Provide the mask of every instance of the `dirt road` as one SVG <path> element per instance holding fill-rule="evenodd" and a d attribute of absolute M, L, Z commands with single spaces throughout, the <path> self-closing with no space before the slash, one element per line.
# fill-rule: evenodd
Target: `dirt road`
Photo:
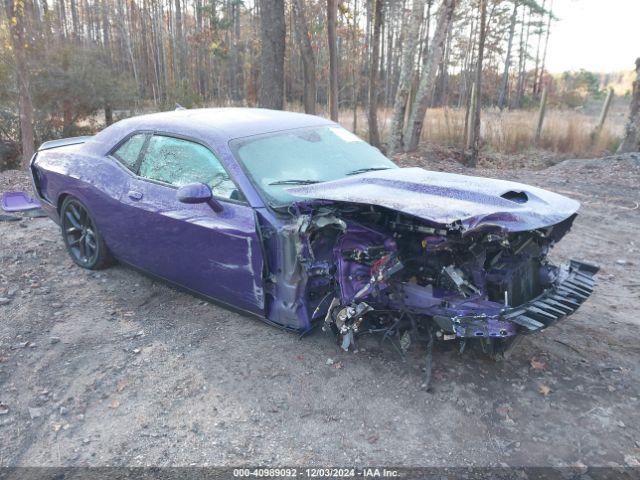
<path fill-rule="evenodd" d="M 578 258 L 600 263 L 599 286 L 591 299 L 574 315 L 542 333 L 526 339 L 508 362 L 494 363 L 472 349 L 461 355 L 449 344 L 435 348 L 434 393 L 421 391 L 420 350 L 403 363 L 395 352 L 368 340 L 357 353 L 342 353 L 331 338 L 319 331 L 303 339 L 173 290 L 120 265 L 98 273 L 80 270 L 66 255 L 57 227 L 49 219 L 24 219 L 18 222 L 0 222 L 0 465 L 105 465 L 156 466 L 265 464 L 469 466 L 524 465 L 640 465 L 640 267 L 640 192 L 640 160 L 630 157 L 568 162 L 540 171 L 505 171 L 479 170 L 478 174 L 519 180 L 569 195 L 584 203 L 572 232 L 555 248 L 554 259 Z M 458 172 L 467 170 L 458 164 L 415 157 L 401 162 Z M 0 173 L 0 192 L 26 185 L 26 177 L 15 172 Z"/>

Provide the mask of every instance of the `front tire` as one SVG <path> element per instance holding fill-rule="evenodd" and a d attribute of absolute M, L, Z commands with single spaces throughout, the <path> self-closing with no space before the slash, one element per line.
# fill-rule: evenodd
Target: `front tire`
<path fill-rule="evenodd" d="M 82 268 L 93 270 L 99 270 L 107 267 L 112 263 L 113 259 L 86 206 L 76 198 L 69 196 L 64 199 L 60 211 L 62 237 L 66 248 L 73 261 Z"/>

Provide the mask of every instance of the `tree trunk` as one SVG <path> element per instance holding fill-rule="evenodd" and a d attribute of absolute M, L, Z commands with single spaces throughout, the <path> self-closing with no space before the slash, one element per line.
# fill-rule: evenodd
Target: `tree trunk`
<path fill-rule="evenodd" d="M 67 99 L 63 99 L 62 103 L 63 123 L 62 137 L 68 137 L 72 136 L 73 122 L 73 109 L 72 105 L 71 100 Z"/>
<path fill-rule="evenodd" d="M 140 92 L 141 88 L 140 82 L 138 76 L 136 63 L 131 42 L 131 35 L 125 29 L 124 21 L 120 16 L 118 25 L 121 35 L 124 40 L 127 51 L 132 67 L 133 74 L 137 90 Z"/>
<path fill-rule="evenodd" d="M 176 37 L 176 50 L 177 64 L 175 65 L 176 73 L 176 80 L 178 84 L 182 84 L 184 81 L 186 76 L 185 47 L 184 41 L 182 12 L 180 0 L 175 0 L 175 15 Z"/>
<path fill-rule="evenodd" d="M 338 67 L 336 35 L 337 7 L 337 0 L 327 0 L 327 26 L 328 38 L 329 60 L 329 95 L 330 117 L 333 121 L 338 121 L 339 110 L 338 105 Z"/>
<path fill-rule="evenodd" d="M 408 102 L 407 113 L 407 117 L 410 116 L 412 106 L 413 106 L 417 92 L 419 83 L 420 75 L 423 70 L 428 58 L 430 34 L 431 20 L 431 11 L 434 1 L 435 0 L 427 0 L 427 8 L 426 15 L 423 20 L 424 26 L 423 24 L 424 34 L 420 37 L 419 58 L 419 66 L 415 69 L 412 81 L 411 92 Z"/>
<path fill-rule="evenodd" d="M 549 40 L 551 23 L 553 16 L 553 0 L 551 0 L 548 15 L 547 29 L 541 66 L 539 77 L 539 84 L 542 85 L 544 78 L 544 74 L 548 49 L 548 44 Z"/>
<path fill-rule="evenodd" d="M 458 108 L 460 108 L 464 105 L 468 114 L 468 109 L 470 103 L 468 69 L 473 60 L 474 41 L 476 34 L 477 25 L 475 21 L 475 15 L 472 15 L 470 21 L 469 36 L 462 60 L 462 65 L 460 74 L 459 89 Z M 467 139 L 467 132 L 465 131 L 463 138 Z M 468 126 L 465 120 L 465 130 Z"/>
<path fill-rule="evenodd" d="M 112 105 L 108 102 L 106 102 L 104 107 L 105 117 L 105 123 L 107 127 L 113 123 L 113 110 Z"/>
<path fill-rule="evenodd" d="M 513 108 L 521 108 L 525 89 L 526 82 L 527 52 L 531 22 L 531 15 L 530 11 L 526 22 L 525 22 L 527 9 L 523 7 L 522 22 L 520 37 L 519 62 L 518 69 L 518 76 L 515 99 L 512 103 Z M 525 25 L 526 23 L 526 35 L 525 32 Z"/>
<path fill-rule="evenodd" d="M 244 79 L 242 69 L 242 57 L 240 47 L 241 37 L 240 8 L 241 4 L 238 2 L 231 2 L 228 7 L 229 17 L 231 21 L 230 29 L 232 29 L 230 41 L 230 45 L 231 63 L 230 68 L 231 86 L 231 98 L 236 102 L 240 101 L 244 96 Z"/>
<path fill-rule="evenodd" d="M 383 104 L 388 107 L 389 103 L 389 99 L 393 76 L 393 63 L 394 55 L 397 55 L 397 46 L 394 41 L 395 33 L 395 22 L 393 21 L 395 17 L 394 13 L 403 10 L 397 6 L 402 7 L 402 5 L 398 3 L 397 5 L 389 4 L 387 9 L 389 17 L 387 21 L 388 26 L 387 31 L 387 38 L 385 76 L 385 83 Z"/>
<path fill-rule="evenodd" d="M 515 30 L 517 15 L 518 2 L 515 1 L 510 21 L 509 34 L 506 55 L 505 63 L 498 103 L 498 107 L 501 111 L 506 106 L 509 81 L 509 72 L 511 64 L 511 57 L 513 41 Z"/>
<path fill-rule="evenodd" d="M 110 14 L 109 9 L 109 5 L 107 0 L 102 0 L 102 16 L 103 32 L 102 30 L 103 38 L 103 46 L 107 55 L 109 64 L 111 64 L 111 54 L 110 35 L 109 16 Z"/>
<path fill-rule="evenodd" d="M 51 23 L 50 19 L 49 8 L 47 0 L 41 0 L 42 10 L 42 16 L 41 20 L 43 24 L 42 35 L 42 40 L 48 41 L 51 34 Z M 45 49 L 48 47 L 45 45 Z"/>
<path fill-rule="evenodd" d="M 633 84 L 632 96 L 631 100 L 629 117 L 625 129 L 625 136 L 617 151 L 619 153 L 635 152 L 640 151 L 640 57 L 636 61 L 636 78 Z"/>
<path fill-rule="evenodd" d="M 316 115 L 316 79 L 315 56 L 312 48 L 304 4 L 304 0 L 294 0 L 293 7 L 296 17 L 294 21 L 300 44 L 300 52 L 303 65 L 303 78 L 304 82 L 303 93 L 303 100 L 305 113 Z"/>
<path fill-rule="evenodd" d="M 260 107 L 283 110 L 284 106 L 284 62 L 286 29 L 285 20 L 284 0 L 260 0 L 261 22 L 261 80 L 259 98 Z"/>
<path fill-rule="evenodd" d="M 356 62 L 352 62 L 352 97 L 353 119 L 352 121 L 353 133 L 357 135 L 357 128 L 358 124 L 357 120 L 358 114 L 359 83 L 358 70 L 361 67 Z M 353 52 L 359 60 L 360 57 L 357 52 L 359 50 L 357 46 L 358 42 L 358 1 L 354 0 L 354 8 L 353 21 L 351 27 L 351 44 Z"/>
<path fill-rule="evenodd" d="M 414 0 L 413 8 L 409 22 L 403 22 L 402 31 L 401 42 L 403 46 L 403 51 L 400 77 L 398 87 L 396 92 L 389 141 L 389 154 L 394 154 L 401 150 L 403 143 L 404 120 L 415 67 L 415 56 L 420 27 L 423 16 L 425 0 Z"/>
<path fill-rule="evenodd" d="M 246 92 L 246 101 L 248 105 L 259 105 L 260 63 L 256 61 L 252 61 L 250 66 Z M 249 42 L 249 54 L 250 58 L 255 59 L 259 58 L 260 52 L 258 42 Z M 251 30 L 253 38 L 258 38 L 258 31 L 259 27 L 258 22 L 254 22 Z M 259 18 L 259 4 L 254 1 L 254 6 L 256 18 Z"/>
<path fill-rule="evenodd" d="M 451 48 L 452 36 L 452 31 L 449 30 L 443 50 L 442 58 L 439 67 L 439 80 L 436 89 L 438 94 L 432 103 L 432 106 L 436 105 L 444 107 L 448 106 L 449 96 L 449 69 Z"/>
<path fill-rule="evenodd" d="M 417 72 L 419 82 L 419 76 L 424 69 L 428 61 L 429 55 L 429 48 L 431 20 L 431 11 L 434 1 L 435 0 L 427 0 L 427 11 L 425 19 L 426 19 L 425 32 L 423 39 L 422 51 L 420 53 L 420 62 L 419 69 Z"/>
<path fill-rule="evenodd" d="M 206 91 L 205 85 L 206 83 L 206 75 L 204 65 L 204 56 L 202 51 L 202 47 L 200 43 L 203 30 L 203 18 L 202 14 L 203 10 L 202 5 L 202 0 L 196 0 L 195 5 L 196 29 L 196 33 L 198 40 L 195 45 L 196 55 L 196 67 L 198 92 L 201 98 L 204 98 Z M 160 86 L 160 82 L 159 80 L 160 76 L 158 74 L 158 86 Z M 153 19 L 152 24 L 153 26 Z"/>
<path fill-rule="evenodd" d="M 538 37 L 535 60 L 534 72 L 532 92 L 535 97 L 539 94 L 538 73 L 539 71 L 540 53 L 540 49 L 542 41 L 542 32 L 543 34 L 542 25 L 544 11 L 546 0 L 543 0 L 542 7 L 543 12 L 541 13 L 540 24 L 537 31 Z"/>
<path fill-rule="evenodd" d="M 540 140 L 546 111 L 547 99 L 547 90 L 545 87 L 543 90 L 539 108 L 537 124 L 535 136 L 535 143 L 538 144 Z"/>
<path fill-rule="evenodd" d="M 59 36 L 62 41 L 67 35 L 67 33 L 66 18 L 67 20 L 65 3 L 66 2 L 62 1 L 57 2 L 58 10 L 58 22 Z"/>
<path fill-rule="evenodd" d="M 472 167 L 476 167 L 480 144 L 481 111 L 482 109 L 482 73 L 484 50 L 486 35 L 486 16 L 487 0 L 480 0 L 480 15 L 479 38 L 476 72 L 475 83 L 475 96 L 476 100 L 473 115 L 472 135 L 470 165 Z"/>
<path fill-rule="evenodd" d="M 435 78 L 438 62 L 441 57 L 447 35 L 452 23 L 453 14 L 456 7 L 456 0 L 443 0 L 438 17 L 436 28 L 428 55 L 427 61 L 421 76 L 417 94 L 411 112 L 405 135 L 405 142 L 404 147 L 405 151 L 412 151 L 417 148 L 420 138 L 428 104 L 432 96 L 435 85 Z"/>
<path fill-rule="evenodd" d="M 371 35 L 372 15 L 372 3 L 376 0 L 364 0 L 366 12 L 365 25 L 364 57 L 366 60 L 362 62 L 363 72 L 362 76 L 368 78 L 369 72 L 369 62 L 371 55 Z"/>
<path fill-rule="evenodd" d="M 210 16 L 209 21 L 209 27 L 212 32 L 215 32 L 217 28 L 217 4 L 218 0 L 209 0 L 209 12 Z"/>
<path fill-rule="evenodd" d="M 20 131 L 22 147 L 22 166 L 26 168 L 34 152 L 33 105 L 30 90 L 30 77 L 25 49 L 24 9 L 17 6 L 13 0 L 5 0 L 6 11 L 9 18 L 13 19 L 9 24 L 12 47 L 15 56 L 16 72 L 18 87 L 18 95 L 20 126 Z"/>
<path fill-rule="evenodd" d="M 74 40 L 79 43 L 80 37 L 80 32 L 79 19 L 76 0 L 70 0 L 70 5 L 72 18 L 73 34 Z"/>
<path fill-rule="evenodd" d="M 383 0 L 375 0 L 373 34 L 371 52 L 371 59 L 369 67 L 369 83 L 368 106 L 369 143 L 378 148 L 381 147 L 377 115 L 377 104 L 378 96 L 377 81 L 380 58 L 379 56 L 382 19 Z"/>

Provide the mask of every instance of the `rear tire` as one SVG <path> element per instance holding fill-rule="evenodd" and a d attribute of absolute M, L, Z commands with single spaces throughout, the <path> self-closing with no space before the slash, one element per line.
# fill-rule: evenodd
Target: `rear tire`
<path fill-rule="evenodd" d="M 62 237 L 67 251 L 74 262 L 81 267 L 90 270 L 97 270 L 106 268 L 113 263 L 113 259 L 86 206 L 75 197 L 69 196 L 64 199 L 60 211 Z"/>

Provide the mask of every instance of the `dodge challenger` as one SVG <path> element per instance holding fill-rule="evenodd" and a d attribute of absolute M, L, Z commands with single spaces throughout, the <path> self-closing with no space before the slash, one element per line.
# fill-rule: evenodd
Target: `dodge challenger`
<path fill-rule="evenodd" d="M 541 330 L 572 313 L 592 294 L 597 267 L 578 260 L 555 266 L 547 257 L 550 249 L 570 230 L 580 204 L 576 201 L 542 189 L 513 182 L 399 167 L 374 148 L 334 122 L 314 116 L 261 109 L 194 109 L 144 115 L 116 122 L 96 135 L 45 142 L 30 162 L 35 193 L 50 217 L 60 225 L 63 241 L 72 260 L 82 268 L 101 269 L 117 260 L 201 296 L 258 317 L 271 324 L 304 334 L 317 325 L 334 334 L 344 351 L 354 347 L 359 335 L 377 333 L 403 353 L 414 343 L 423 343 L 429 355 L 434 340 L 479 343 L 487 355 L 498 356 L 509 350 L 522 335 Z"/>

